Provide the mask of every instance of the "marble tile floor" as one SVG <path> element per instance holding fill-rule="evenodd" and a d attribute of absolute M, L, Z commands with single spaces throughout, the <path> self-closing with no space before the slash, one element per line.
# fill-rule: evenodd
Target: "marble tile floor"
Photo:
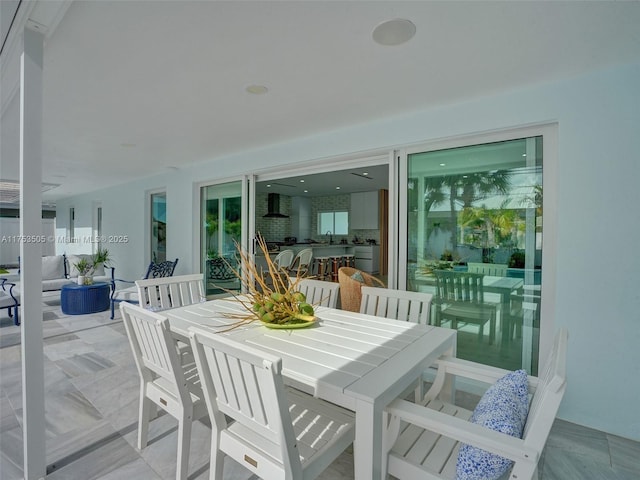
<path fill-rule="evenodd" d="M 43 314 L 44 348 L 47 480 L 117 480 L 128 478 L 155 480 L 175 478 L 175 461 L 177 442 L 177 424 L 169 415 L 161 415 L 151 423 L 148 447 L 139 452 L 135 446 L 137 426 L 138 378 L 123 325 L 118 315 L 111 322 L 108 311 L 90 315 L 66 316 L 60 311 L 59 292 L 43 293 Z M 540 466 L 540 477 L 545 480 L 628 480 L 640 478 L 640 443 L 631 441 L 557 419 L 550 436 Z M 20 342 L 20 328 L 13 326 L 12 320 L 2 313 L 0 317 L 0 480 L 22 479 L 22 408 Z M 191 441 L 190 480 L 207 479 L 209 474 L 208 466 L 210 425 L 206 422 L 195 422 Z M 353 457 L 347 451 L 318 478 L 325 480 L 353 479 Z M 225 480 L 255 479 L 246 469 L 232 461 L 225 463 Z"/>

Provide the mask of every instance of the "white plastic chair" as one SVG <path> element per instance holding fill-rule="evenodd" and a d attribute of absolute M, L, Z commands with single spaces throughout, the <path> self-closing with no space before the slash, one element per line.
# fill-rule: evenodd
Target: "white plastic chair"
<path fill-rule="evenodd" d="M 299 480 L 315 478 L 343 452 L 354 440 L 354 414 L 341 408 L 298 391 L 285 388 L 281 374 L 282 362 L 279 358 L 228 338 L 196 327 L 191 327 L 190 336 L 212 424 L 210 479 L 222 480 L 224 456 L 228 455 L 260 478 Z"/>
<path fill-rule="evenodd" d="M 389 318 L 428 325 L 433 294 L 428 293 L 407 291 L 373 287 L 366 286 L 362 286 L 361 290 L 362 296 L 360 307 L 360 313 L 362 313 Z"/>
<path fill-rule="evenodd" d="M 514 461 L 509 478 L 521 480 L 537 478 L 537 464 L 539 460 L 566 388 L 566 352 L 568 335 L 566 329 L 561 329 L 556 335 L 551 353 L 538 377 L 528 377 L 529 393 L 533 392 L 528 414 L 521 439 L 469 422 L 472 412 L 447 402 L 439 397 L 447 375 L 467 378 L 487 384 L 492 384 L 509 372 L 502 369 L 450 357 L 439 360 L 436 379 L 420 405 L 399 399 L 391 403 L 386 410 L 390 417 L 384 440 L 385 447 L 388 451 L 387 472 L 400 479 L 453 479 L 456 475 L 456 464 L 460 445 L 464 443 Z"/>
<path fill-rule="evenodd" d="M 301 292 L 305 295 L 307 303 L 314 305 L 324 306 L 336 309 L 339 296 L 340 283 L 305 278 L 298 281 L 297 286 L 297 290 Z M 297 281 L 294 277 L 293 282 Z"/>
<path fill-rule="evenodd" d="M 169 277 L 153 278 L 135 281 L 138 291 L 138 297 L 140 301 L 140 305 L 150 310 L 155 311 L 179 307 L 201 302 L 206 299 L 203 282 L 203 274 L 193 274 Z"/>
<path fill-rule="evenodd" d="M 207 415 L 206 405 L 203 398 L 195 363 L 182 364 L 175 341 L 170 334 L 168 320 L 159 314 L 129 303 L 121 302 L 120 309 L 140 377 L 140 400 L 139 404 L 138 449 L 147 447 L 149 423 L 156 414 L 158 406 L 178 420 L 178 440 L 176 474 L 176 480 L 186 480 L 188 473 L 188 463 L 192 422 Z"/>
<path fill-rule="evenodd" d="M 294 254 L 293 250 L 287 249 L 279 252 L 274 259 L 273 262 L 278 268 L 287 269 L 291 266 L 294 258 Z"/>

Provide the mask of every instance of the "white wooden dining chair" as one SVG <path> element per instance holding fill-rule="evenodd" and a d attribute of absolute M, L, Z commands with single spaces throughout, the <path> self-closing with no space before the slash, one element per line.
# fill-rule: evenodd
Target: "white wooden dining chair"
<path fill-rule="evenodd" d="M 182 363 L 176 344 L 171 335 L 167 318 L 136 305 L 123 302 L 119 306 L 140 378 L 139 419 L 137 445 L 139 449 L 145 448 L 148 441 L 149 422 L 156 416 L 158 406 L 178 420 L 178 439 L 176 473 L 176 480 L 186 480 L 188 473 L 188 463 L 192 422 L 207 415 L 206 405 L 204 401 L 195 363 Z"/>
<path fill-rule="evenodd" d="M 449 357 L 438 360 L 438 370 L 434 383 L 421 404 L 412 403 L 402 399 L 395 400 L 385 409 L 389 418 L 388 427 L 384 434 L 384 444 L 387 451 L 387 472 L 399 479 L 455 479 L 458 462 L 468 478 L 502 478 L 511 469 L 508 479 L 527 480 L 537 477 L 537 464 L 539 460 L 566 388 L 566 355 L 568 335 L 565 328 L 557 332 L 551 353 L 538 377 L 527 376 L 524 372 L 511 372 L 486 365 Z M 449 393 L 443 388 L 447 374 L 466 378 L 494 386 L 485 393 L 474 413 L 448 402 L 440 396 Z M 501 384 L 509 388 L 497 388 L 506 375 L 522 379 L 522 386 Z M 515 422 L 522 433 L 520 437 L 508 433 L 513 426 L 508 419 Z M 518 405 L 518 398 L 523 399 L 524 409 Z M 531 399 L 526 412 L 527 397 Z M 489 473 L 490 466 L 498 469 Z"/>
<path fill-rule="evenodd" d="M 489 323 L 489 343 L 493 345 L 496 329 L 497 305 L 485 299 L 483 280 L 484 274 L 441 270 L 433 270 L 436 278 L 435 311 L 435 325 L 440 326 L 443 320 L 451 320 L 451 328 L 456 329 L 463 324 L 472 324 L 478 326 L 478 342 L 483 341 L 485 323 Z"/>
<path fill-rule="evenodd" d="M 389 318 L 428 325 L 429 323 L 430 312 L 433 295 L 429 293 L 408 291 L 374 287 L 362 286 L 361 290 L 362 296 L 360 307 L 360 313 L 362 313 Z"/>
<path fill-rule="evenodd" d="M 305 295 L 307 303 L 314 305 L 324 306 L 336 309 L 339 296 L 340 283 L 312 279 L 304 278 L 299 280 L 296 286 L 298 291 L 299 291 Z M 294 277 L 293 282 L 297 281 Z"/>
<path fill-rule="evenodd" d="M 138 291 L 139 304 L 148 310 L 156 311 L 179 307 L 201 302 L 207 299 L 204 290 L 203 273 L 168 277 L 144 279 L 135 281 Z"/>
<path fill-rule="evenodd" d="M 467 271 L 471 273 L 479 273 L 490 276 L 494 276 L 503 277 L 507 276 L 508 264 L 481 263 L 477 263 L 469 262 L 467 265 Z"/>
<path fill-rule="evenodd" d="M 341 454 L 354 440 L 354 421 L 353 414 L 337 406 L 295 390 L 285 388 L 281 372 L 282 362 L 280 358 L 225 337 L 196 327 L 191 327 L 190 336 L 212 425 L 210 479 L 222 480 L 224 456 L 227 455 L 261 478 L 299 480 L 315 478 Z"/>

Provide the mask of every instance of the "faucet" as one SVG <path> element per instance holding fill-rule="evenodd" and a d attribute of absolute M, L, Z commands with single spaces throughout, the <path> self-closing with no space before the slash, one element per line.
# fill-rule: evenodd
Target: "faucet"
<path fill-rule="evenodd" d="M 330 245 L 333 244 L 332 233 L 330 230 L 326 232 L 326 234 L 329 238 L 329 243 Z"/>

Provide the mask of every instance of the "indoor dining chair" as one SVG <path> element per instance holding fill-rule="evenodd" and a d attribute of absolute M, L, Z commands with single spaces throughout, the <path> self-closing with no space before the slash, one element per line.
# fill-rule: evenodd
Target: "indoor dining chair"
<path fill-rule="evenodd" d="M 268 353 L 197 327 L 190 327 L 190 337 L 212 425 L 210 479 L 222 480 L 225 454 L 262 479 L 306 480 L 315 478 L 340 455 L 353 442 L 355 424 L 353 414 L 337 406 L 295 390 L 285 388 L 282 375 L 282 359 Z"/>
<path fill-rule="evenodd" d="M 287 270 L 291 265 L 294 259 L 294 250 L 286 249 L 279 252 L 274 259 L 273 262 L 276 266 L 276 267 L 281 268 Z"/>
<path fill-rule="evenodd" d="M 178 420 L 178 439 L 176 473 L 176 480 L 186 480 L 188 475 L 188 463 L 192 422 L 207 415 L 206 405 L 204 401 L 195 363 L 182 363 L 183 356 L 179 354 L 177 345 L 170 332 L 167 318 L 136 305 L 124 302 L 119 305 L 121 313 L 140 378 L 139 416 L 137 445 L 139 449 L 144 449 L 147 445 L 150 420 L 154 418 L 159 407 Z"/>
<path fill-rule="evenodd" d="M 298 277 L 302 277 L 307 276 L 310 272 L 312 264 L 313 254 L 313 250 L 310 248 L 304 248 L 297 253 L 290 266 L 288 270 L 290 275 Z"/>

